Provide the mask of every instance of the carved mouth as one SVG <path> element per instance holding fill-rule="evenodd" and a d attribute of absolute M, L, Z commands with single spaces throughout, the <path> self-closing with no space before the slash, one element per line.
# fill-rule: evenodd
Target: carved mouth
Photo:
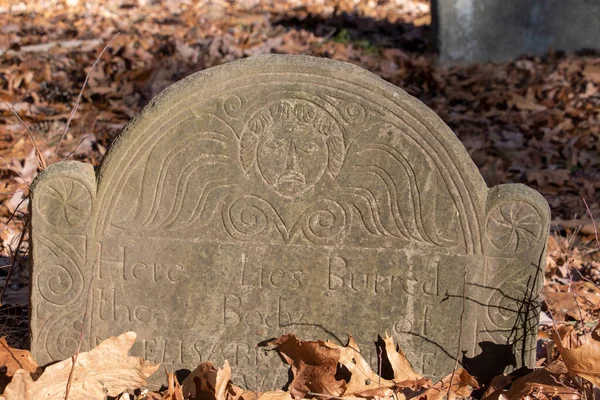
<path fill-rule="evenodd" d="M 287 171 L 278 178 L 278 184 L 305 184 L 306 182 L 305 176 L 301 172 L 293 171 Z"/>

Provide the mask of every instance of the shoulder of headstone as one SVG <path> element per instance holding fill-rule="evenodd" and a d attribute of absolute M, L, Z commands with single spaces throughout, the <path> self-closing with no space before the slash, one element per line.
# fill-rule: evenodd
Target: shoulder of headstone
<path fill-rule="evenodd" d="M 58 178 L 62 177 L 74 179 L 86 182 L 95 181 L 95 172 L 92 164 L 75 161 L 63 161 L 53 164 L 52 164 L 38 174 L 30 186 L 30 192 L 35 193 L 36 188 L 45 181 L 51 178 Z"/>
<path fill-rule="evenodd" d="M 510 202 L 514 201 L 527 203 L 535 207 L 541 215 L 549 219 L 550 215 L 550 208 L 545 198 L 537 191 L 523 184 L 517 183 L 512 183 L 510 184 L 503 184 L 490 188 L 487 195 L 486 209 L 488 212 L 500 202 Z"/>

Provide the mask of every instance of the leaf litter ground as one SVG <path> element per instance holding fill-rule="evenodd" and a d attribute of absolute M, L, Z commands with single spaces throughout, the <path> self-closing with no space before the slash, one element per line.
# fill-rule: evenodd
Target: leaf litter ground
<path fill-rule="evenodd" d="M 474 393 L 479 397 L 494 398 L 576 398 L 593 393 L 589 382 L 598 385 L 600 359 L 596 327 L 600 312 L 600 252 L 592 216 L 600 217 L 600 55 L 590 50 L 569 56 L 553 52 L 541 57 L 523 57 L 507 63 L 449 67 L 439 66 L 431 50 L 430 7 L 427 0 L 385 1 L 345 0 L 133 1 L 83 2 L 75 0 L 37 0 L 28 2 L 11 1 L 0 3 L 0 219 L 0 276 L 3 284 L 0 323 L 5 339 L 0 343 L 1 363 L 7 369 L 0 382 L 4 387 L 12 378 L 13 396 L 39 396 L 43 387 L 30 378 L 42 372 L 28 353 L 15 350 L 27 346 L 27 240 L 26 233 L 28 187 L 41 166 L 29 134 L 14 112 L 27 124 L 47 164 L 70 158 L 98 165 L 119 130 L 155 95 L 170 84 L 198 70 L 249 56 L 267 53 L 306 54 L 356 63 L 408 91 L 437 112 L 456 132 L 489 185 L 520 181 L 540 191 L 551 205 L 554 229 L 549 241 L 538 348 L 539 370 L 500 376 Z M 479 384 L 466 371 L 456 370 L 440 382 L 424 382 L 408 367 L 406 379 L 383 380 L 367 365 L 348 363 L 343 349 L 321 342 L 309 342 L 290 336 L 273 343 L 294 372 L 289 391 L 260 393 L 242 391 L 229 382 L 229 365 L 218 368 L 205 363 L 196 370 L 200 398 L 238 400 L 322 396 L 354 398 L 467 396 Z M 123 368 L 123 376 L 134 377 L 125 385 L 92 389 L 104 391 L 139 387 L 147 374 L 139 369 L 143 360 L 130 361 L 125 348 L 133 336 L 111 338 L 103 350 L 116 356 L 114 369 Z M 77 368 L 72 368 L 64 381 L 70 360 L 60 370 L 47 368 L 40 377 L 57 384 L 57 397 L 70 381 L 71 398 L 76 398 L 80 382 Z M 169 374 L 169 388 L 161 394 L 146 393 L 147 398 L 190 398 L 190 381 L 180 384 Z M 106 44 L 119 33 L 91 73 L 79 107 L 67 131 L 67 122 L 87 74 Z M 307 369 L 298 346 L 321 357 L 314 370 Z M 331 374 L 344 365 L 350 375 L 343 384 Z M 393 366 L 407 362 L 404 358 L 386 352 Z M 100 374 L 103 367 L 90 362 L 86 371 Z M 94 349 L 74 364 L 94 358 Z"/>

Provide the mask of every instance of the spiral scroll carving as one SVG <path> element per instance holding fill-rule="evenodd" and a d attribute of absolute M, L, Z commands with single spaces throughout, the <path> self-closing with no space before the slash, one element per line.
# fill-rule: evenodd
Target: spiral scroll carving
<path fill-rule="evenodd" d="M 36 285 L 42 297 L 47 301 L 53 304 L 60 305 L 64 305 L 68 304 L 80 296 L 83 289 L 83 277 L 80 267 L 84 262 L 83 256 L 73 247 L 77 245 L 73 238 L 73 245 L 63 240 L 57 235 L 52 239 L 39 235 L 35 243 L 39 248 L 35 251 L 45 262 L 44 269 L 42 267 L 36 277 Z M 85 247 L 85 241 L 80 245 Z M 86 249 L 78 249 L 82 252 Z"/>
<path fill-rule="evenodd" d="M 304 234 L 312 243 L 319 244 L 325 244 L 340 239 L 346 231 L 346 213 L 342 206 L 336 202 L 331 200 L 324 199 L 314 204 L 304 212 L 298 221 Z"/>
<path fill-rule="evenodd" d="M 367 114 L 365 107 L 360 104 L 356 103 L 348 103 L 343 109 L 343 113 L 344 117 L 348 123 L 360 125 L 365 121 Z"/>
<path fill-rule="evenodd" d="M 62 265 L 55 264 L 46 266 L 37 277 L 37 286 L 44 299 L 55 304 L 64 304 L 70 301 L 69 295 L 75 283 L 76 279 L 73 275 L 72 270 Z"/>
<path fill-rule="evenodd" d="M 271 225 L 275 224 L 281 231 L 285 232 L 285 228 L 279 216 L 270 204 L 262 198 L 255 196 L 243 196 L 223 207 L 223 219 L 226 229 L 231 236 L 237 239 L 243 240 L 247 240 L 252 237 L 267 233 Z"/>
<path fill-rule="evenodd" d="M 265 237 L 273 230 L 278 232 L 284 243 L 290 243 L 301 233 L 311 242 L 315 244 L 326 244 L 341 238 L 346 231 L 347 223 L 346 213 L 342 206 L 333 200 L 322 199 L 314 203 L 304 210 L 299 217 L 290 227 L 286 225 L 281 217 L 270 203 L 258 196 L 243 196 L 223 206 L 223 219 L 227 232 L 233 237 L 240 240 L 249 240 L 255 237 Z"/>
<path fill-rule="evenodd" d="M 240 110 L 243 104 L 243 102 L 241 98 L 237 95 L 232 95 L 224 100 L 223 105 L 224 110 L 227 115 L 232 118 L 236 118 L 235 117 Z"/>
<path fill-rule="evenodd" d="M 518 263 L 504 268 L 496 274 L 497 280 L 493 280 L 493 292 L 486 303 L 488 322 L 485 330 L 500 340 L 518 340 L 519 335 L 523 334 L 522 329 L 526 330 L 528 334 L 535 330 L 538 318 L 539 302 L 536 292 L 536 281 L 529 271 L 524 271 L 524 265 Z M 530 265 L 530 269 L 535 270 L 536 265 Z"/>
<path fill-rule="evenodd" d="M 71 356 L 77 352 L 79 347 L 79 340 L 82 321 L 81 322 L 82 312 L 78 310 L 77 312 L 71 312 L 64 315 L 47 324 L 45 328 L 45 336 L 41 339 L 45 341 L 44 347 L 50 357 L 51 360 L 60 360 Z M 81 347 L 83 349 L 89 348 L 89 344 L 84 335 Z"/>
<path fill-rule="evenodd" d="M 500 285 L 494 292 L 489 301 L 488 314 L 491 322 L 497 327 L 501 327 L 510 326 L 516 319 L 519 312 L 519 303 L 524 301 L 527 291 L 526 283 L 519 279 L 520 274 L 512 274 L 514 275 L 502 281 Z"/>

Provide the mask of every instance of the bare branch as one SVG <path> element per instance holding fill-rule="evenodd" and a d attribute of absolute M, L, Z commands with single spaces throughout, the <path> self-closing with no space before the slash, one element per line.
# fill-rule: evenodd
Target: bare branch
<path fill-rule="evenodd" d="M 5 102 L 4 103 L 9 109 L 24 126 L 27 130 L 30 139 L 34 147 L 36 155 L 36 164 L 39 171 L 43 171 L 46 167 L 46 162 L 42 153 L 37 145 L 35 141 L 31 130 L 27 124 L 22 120 L 18 114 L 9 104 Z"/>
<path fill-rule="evenodd" d="M 63 140 L 67 133 L 70 126 L 72 120 L 78 108 L 81 101 L 82 95 L 85 88 L 89 79 L 91 73 L 105 52 L 110 46 L 114 39 L 121 33 L 116 33 L 110 40 L 106 45 L 98 56 L 89 70 L 87 74 L 74 106 L 70 114 L 66 125 L 63 133 L 60 138 L 55 154 L 57 157 L 60 150 Z"/>

